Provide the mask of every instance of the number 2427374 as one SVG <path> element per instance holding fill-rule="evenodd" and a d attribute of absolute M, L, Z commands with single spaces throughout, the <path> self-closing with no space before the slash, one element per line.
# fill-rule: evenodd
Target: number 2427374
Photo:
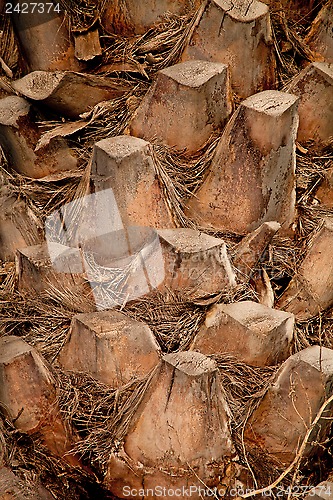
<path fill-rule="evenodd" d="M 60 13 L 60 4 L 51 2 L 45 3 L 39 2 L 41 3 L 28 2 L 30 3 L 18 3 L 14 4 L 13 2 L 9 3 L 9 2 L 5 4 L 5 13 L 9 14 L 13 13 L 28 14 L 36 13 L 37 14 L 41 14 L 55 12 Z"/>

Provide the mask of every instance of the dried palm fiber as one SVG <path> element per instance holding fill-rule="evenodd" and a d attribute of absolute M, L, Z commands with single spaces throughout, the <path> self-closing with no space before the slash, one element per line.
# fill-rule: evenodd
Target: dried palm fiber
<path fill-rule="evenodd" d="M 306 205 L 300 204 L 298 207 L 298 211 L 299 215 L 297 223 L 297 229 L 299 236 L 299 246 L 310 237 L 311 233 L 317 229 L 321 222 L 324 218 L 333 216 L 333 212 L 332 208 L 325 207 L 324 205 Z"/>
<path fill-rule="evenodd" d="M 305 154 L 297 154 L 296 173 L 298 196 L 298 203 L 305 206 L 313 206 L 316 190 L 320 183 L 325 177 L 325 172 L 333 167 L 333 146 L 329 144 L 325 151 L 319 155 L 314 151 L 313 153 L 311 149 Z"/>
<path fill-rule="evenodd" d="M 273 37 L 276 56 L 278 75 L 278 89 L 281 90 L 290 82 L 293 77 L 301 71 L 303 61 L 314 61 L 312 52 L 303 40 L 304 35 L 309 23 L 308 19 L 302 19 L 297 24 L 288 19 L 282 5 L 276 5 L 271 10 L 271 14 Z"/>
<path fill-rule="evenodd" d="M 249 457 L 245 448 L 243 440 L 243 432 L 246 421 L 259 404 L 271 382 L 279 366 L 265 367 L 252 367 L 238 360 L 228 353 L 211 356 L 217 363 L 220 373 L 227 401 L 232 414 L 231 421 L 231 427 L 233 440 L 239 457 L 239 463 L 246 467 L 250 465 L 255 474 L 257 480 L 257 484 L 264 485 L 273 477 L 277 475 L 276 467 L 272 465 L 266 456 L 259 462 Z M 263 460 L 266 463 L 264 471 L 263 469 Z"/>
<path fill-rule="evenodd" d="M 16 278 L 16 271 L 14 263 L 8 262 L 6 263 L 2 263 L 0 267 L 0 291 L 2 299 L 3 300 L 10 297 L 15 292 Z"/>
<path fill-rule="evenodd" d="M 89 497 L 89 490 L 94 486 L 96 495 L 100 498 L 98 486 L 93 485 L 95 477 L 91 474 L 87 474 L 81 470 L 77 470 L 69 466 L 57 457 L 53 457 L 44 446 L 38 433 L 31 436 L 18 432 L 11 422 L 3 416 L 0 408 L 0 437 L 6 445 L 2 450 L 4 466 L 14 469 L 16 476 L 22 481 L 25 494 L 29 493 L 41 484 L 43 486 L 49 490 L 53 497 L 59 499 L 78 500 Z M 24 496 L 27 500 L 29 500 L 29 496 Z"/>
<path fill-rule="evenodd" d="M 198 330 L 204 320 L 206 309 L 205 307 L 195 305 L 184 296 L 172 291 L 168 291 L 164 293 L 157 291 L 145 297 L 126 305 L 123 312 L 136 320 L 146 322 L 152 330 L 164 352 L 172 352 L 178 350 L 186 350 L 189 346 Z"/>
<path fill-rule="evenodd" d="M 70 25 L 72 31 L 88 31 L 91 27 L 95 25 L 99 18 L 105 6 L 107 0 L 59 0 L 59 4 L 61 8 L 61 10 L 66 12 L 70 19 Z"/>
<path fill-rule="evenodd" d="M 146 322 L 154 333 L 161 347 L 163 352 L 168 352 L 183 351 L 188 349 L 200 327 L 204 321 L 208 306 L 221 302 L 227 303 L 242 300 L 255 300 L 256 297 L 253 289 L 245 284 L 241 284 L 233 290 L 229 292 L 224 292 L 203 300 L 199 300 L 194 302 L 186 296 L 186 294 L 170 290 L 162 292 L 157 290 L 152 292 L 148 295 L 128 304 L 122 309 L 124 313 L 139 321 Z"/>
<path fill-rule="evenodd" d="M 56 175 L 36 180 L 24 176 L 14 171 L 9 171 L 0 167 L 0 171 L 5 179 L 13 194 L 25 201 L 39 220 L 42 221 L 53 211 L 72 200 L 80 183 L 82 176 L 82 171 L 72 172 L 66 172 Z"/>
<path fill-rule="evenodd" d="M 168 205 L 178 225 L 182 227 L 195 227 L 195 223 L 188 219 L 184 213 L 184 209 L 186 202 L 195 192 L 202 183 L 207 173 L 213 157 L 220 136 L 214 133 L 207 142 L 195 154 L 190 155 L 185 152 L 178 152 L 170 147 L 162 145 L 154 144 L 153 149 L 153 155 L 158 174 L 161 182 Z"/>
<path fill-rule="evenodd" d="M 103 61 L 101 67 L 97 70 L 109 72 L 129 70 L 131 72 L 136 71 L 146 77 L 151 77 L 157 71 L 177 63 L 180 59 L 183 51 L 190 39 L 195 28 L 199 22 L 204 11 L 204 3 L 197 11 L 188 13 L 187 15 L 181 16 L 169 13 L 166 13 L 161 22 L 157 23 L 143 35 L 127 37 L 122 34 L 112 34 L 106 33 L 102 36 L 103 54 Z M 114 18 L 116 19 L 115 33 L 117 33 L 118 20 L 123 17 L 125 24 L 127 20 L 126 9 L 122 0 L 118 0 L 116 3 Z M 117 14 L 117 4 L 121 15 Z"/>
<path fill-rule="evenodd" d="M 35 346 L 48 361 L 52 363 L 60 351 L 66 340 L 70 324 L 71 319 L 75 312 L 67 309 L 58 303 L 53 302 L 42 296 L 34 298 L 28 295 L 23 295 L 15 290 L 15 268 L 14 264 L 5 264 L 0 271 L 1 284 L 0 287 L 0 306 L 1 310 L 0 323 L 0 337 L 7 335 L 16 335 L 21 337 L 31 345 Z"/>
<path fill-rule="evenodd" d="M 179 61 L 185 47 L 189 42 L 196 27 L 199 23 L 204 12 L 208 0 L 204 0 L 201 5 L 196 11 L 191 13 L 187 16 L 179 16 L 182 24 L 172 35 L 167 32 L 168 25 L 172 19 L 176 19 L 177 16 L 165 16 L 165 23 L 161 23 L 159 28 L 161 32 L 156 41 L 148 40 L 137 50 L 142 53 L 149 53 L 160 52 L 161 45 L 168 43 L 169 51 L 167 54 L 161 54 L 162 60 L 156 64 L 155 70 L 159 70 L 177 63 Z"/>
<path fill-rule="evenodd" d="M 32 179 L 24 176 L 14 171 L 10 171 L 0 166 L 0 171 L 4 179 L 6 184 L 10 186 L 11 190 L 17 197 L 22 198 L 26 201 L 38 219 L 43 222 L 48 215 L 62 206 L 76 199 L 80 199 L 88 193 L 89 188 L 90 168 L 89 162 L 85 170 L 71 171 L 52 175 L 39 179 Z M 79 209 L 80 204 L 76 203 L 74 208 Z M 73 213 L 73 218 L 77 215 Z"/>
<path fill-rule="evenodd" d="M 234 432 L 240 432 L 248 413 L 254 408 L 267 389 L 278 367 L 277 366 L 267 367 L 256 367 L 247 365 L 226 352 L 222 354 L 210 356 L 216 361 L 221 373 L 222 382 L 227 394 L 228 403 L 232 411 L 233 420 L 232 423 L 232 428 Z"/>
<path fill-rule="evenodd" d="M 122 134 L 141 97 L 148 88 L 143 71 L 151 78 L 156 70 L 178 61 L 183 42 L 187 40 L 192 19 L 169 19 L 141 37 L 126 39 L 111 35 L 101 38 L 104 49 L 103 64 L 94 71 L 102 71 L 105 62 L 111 65 L 106 71 L 114 72 L 113 63 L 134 63 L 141 75 L 137 80 L 126 74 L 127 81 L 131 83 L 131 88 L 120 100 L 97 105 L 93 111 L 94 118 L 85 129 L 74 136 L 78 148 L 86 160 L 96 140 Z M 116 447 L 125 430 L 133 408 L 145 387 L 143 380 L 134 382 L 133 386 L 122 388 L 118 394 L 112 394 L 104 387 L 80 374 L 63 374 L 59 372 L 60 384 L 63 390 L 63 408 L 70 420 L 73 411 L 75 424 L 80 430 L 82 440 L 78 449 L 86 458 L 91 457 L 98 469 L 103 470 L 111 447 Z M 50 361 L 54 360 L 66 338 L 70 320 L 75 311 L 68 306 L 80 298 L 73 298 L 67 290 L 51 290 L 48 297 L 34 304 L 14 292 L 14 269 L 8 265 L 0 273 L 2 284 L 6 291 L 0 298 L 6 320 L 1 323 L 1 334 L 13 332 L 21 334 L 38 348 Z M 331 213 L 313 204 L 316 185 L 327 165 L 328 159 L 316 159 L 312 154 L 297 156 L 298 198 L 300 216 L 295 240 L 275 238 L 258 265 L 267 269 L 277 295 L 283 291 L 304 255 L 306 243 L 324 215 Z M 195 304 L 189 302 L 183 297 L 176 297 L 170 294 L 148 297 L 124 307 L 125 313 L 148 322 L 165 351 L 186 349 L 203 319 L 209 303 Z M 276 477 L 276 471 L 270 469 L 266 456 L 244 457 L 241 436 L 242 426 L 247 413 L 260 398 L 270 373 L 255 371 L 225 356 L 219 362 L 230 405 L 233 410 L 233 428 L 241 461 L 246 467 L 246 457 L 253 468 L 257 459 L 256 475 L 260 484 L 268 484 L 270 478 Z M 170 149 L 154 147 L 156 160 L 165 179 L 166 191 L 177 220 L 182 221 L 182 208 L 187 198 L 203 180 L 215 147 L 213 140 L 198 157 L 188 158 L 185 153 L 177 155 Z M 42 221 L 48 214 L 74 198 L 79 185 L 81 173 L 74 177 L 42 182 L 34 182 L 11 173 L 15 178 L 12 183 L 17 194 L 32 202 Z M 300 68 L 304 54 L 293 37 L 303 35 L 298 27 L 287 22 L 287 29 L 279 17 L 277 21 L 280 31 L 276 31 L 276 43 L 282 59 L 280 89 Z M 332 333 L 330 311 L 318 317 L 303 325 L 297 324 L 293 350 L 298 350 L 310 343 L 331 346 Z M 256 297 L 251 285 L 243 285 L 231 296 L 212 297 L 212 301 L 237 301 Z M 31 465 L 31 449 L 42 450 L 32 439 L 24 450 L 28 450 L 21 462 Z M 62 490 L 57 491 L 58 498 L 65 499 L 71 489 L 71 480 L 64 474 L 63 480 L 67 485 L 67 493 Z M 85 29 L 94 17 L 89 14 L 89 2 L 84 21 L 77 27 Z M 227 238 L 230 249 L 240 240 L 231 235 L 218 235 Z M 289 42 L 290 48 L 286 49 L 281 42 Z M 102 426 L 107 421 L 111 427 Z M 178 223 L 188 225 L 187 220 Z M 125 406 L 129 397 L 130 406 Z M 205 156 L 211 146 L 211 152 Z M 62 473 L 55 469 L 60 477 Z"/>
<path fill-rule="evenodd" d="M 118 34 L 105 34 L 102 38 L 102 44 L 104 48 L 102 64 L 94 71 L 107 74 L 116 72 L 141 73 L 144 78 L 152 77 L 156 71 L 179 61 L 182 49 L 182 45 L 181 41 L 184 39 L 187 26 L 191 24 L 193 15 L 179 16 L 172 14 L 165 14 L 165 20 L 159 23 L 143 35 L 139 35 L 132 37 L 119 36 Z"/>
<path fill-rule="evenodd" d="M 45 218 L 56 209 L 65 206 L 66 215 L 72 222 L 66 233 L 72 238 L 79 225 L 84 197 L 89 192 L 90 164 L 88 164 L 84 172 L 70 172 L 37 180 L 26 178 L 17 173 L 13 173 L 2 170 L 7 183 L 18 197 L 22 197 L 29 205 L 39 223 L 41 231 L 44 227 Z M 61 309 L 64 305 L 69 311 L 84 312 L 95 310 L 95 305 L 90 295 L 79 295 L 73 291 L 63 287 L 59 281 L 56 286 L 50 278 L 48 291 L 37 299 L 33 299 L 17 293 L 15 303 L 21 304 L 27 302 L 29 311 L 29 303 L 33 310 L 39 310 L 39 305 L 43 311 L 46 307 L 45 314 L 47 318 L 47 306 L 52 312 L 52 304 L 57 303 Z M 40 339 L 43 335 L 54 331 L 49 328 L 52 324 L 51 315 L 49 324 L 45 328 L 45 333 L 33 329 L 28 339 L 36 337 Z M 67 333 L 61 329 L 53 337 L 58 336 L 59 340 L 63 339 L 62 333 Z M 53 336 L 51 335 L 51 339 L 46 345 L 51 348 Z M 54 342 L 55 349 L 60 348 L 59 343 Z M 69 203 L 76 199 L 76 203 Z M 9 320 L 16 317 L 12 315 Z"/>
<path fill-rule="evenodd" d="M 111 452 L 118 448 L 127 433 L 128 427 L 137 408 L 145 394 L 153 377 L 155 369 L 143 379 L 135 379 L 118 389 L 114 390 L 84 373 L 64 372 L 58 369 L 57 373 L 59 384 L 59 405 L 63 415 L 69 423 L 74 425 L 81 439 L 75 446 L 73 450 L 86 460 L 102 475 L 106 468 Z"/>
<path fill-rule="evenodd" d="M 64 135 L 71 136 L 71 141 L 77 155 L 81 159 L 81 163 L 87 164 L 91 156 L 93 147 L 95 143 L 105 138 L 118 136 L 123 134 L 129 123 L 134 112 L 148 88 L 147 84 L 136 79 L 124 88 L 124 93 L 121 97 L 108 101 L 103 101 L 99 103 L 90 111 L 81 115 L 81 120 L 65 123 L 73 126 L 72 130 L 66 130 Z M 39 124 L 44 128 L 45 132 L 41 139 L 42 142 L 48 137 L 57 137 L 57 132 L 62 136 L 64 124 L 60 121 L 44 121 Z"/>
<path fill-rule="evenodd" d="M 122 135 L 127 127 L 133 114 L 141 99 L 147 90 L 147 85 L 135 79 L 132 83 L 133 87 L 120 98 L 100 103 L 94 108 L 92 118 L 87 127 L 83 130 L 81 135 L 84 146 L 92 150 L 94 143 L 106 138 Z"/>
<path fill-rule="evenodd" d="M 8 77 L 18 76 L 19 64 L 19 52 L 18 47 L 13 28 L 11 21 L 10 16 L 0 13 L 0 55 L 3 61 L 8 67 L 10 71 L 6 70 L 2 67 L 1 75 L 7 74 Z"/>
<path fill-rule="evenodd" d="M 307 150 L 305 154 L 297 154 L 296 172 L 297 180 L 297 186 L 299 193 L 299 202 L 303 202 L 305 204 L 309 204 L 313 200 L 309 199 L 310 195 L 314 196 L 314 191 L 321 179 L 323 179 L 326 170 L 333 166 L 333 148 L 330 153 L 329 151 L 323 155 L 318 156 Z"/>

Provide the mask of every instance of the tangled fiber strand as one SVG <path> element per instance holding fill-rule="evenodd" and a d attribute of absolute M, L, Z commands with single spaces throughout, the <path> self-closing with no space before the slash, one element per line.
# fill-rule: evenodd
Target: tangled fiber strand
<path fill-rule="evenodd" d="M 220 353 L 222 354 L 210 356 L 217 362 L 226 398 L 231 414 L 231 425 L 233 440 L 240 458 L 240 462 L 245 466 L 250 466 L 260 484 L 267 484 L 267 479 L 270 479 L 276 475 L 276 464 L 272 464 L 266 455 L 263 453 L 258 462 L 258 456 L 252 458 L 245 448 L 243 440 L 243 430 L 248 418 L 257 407 L 265 394 L 279 366 L 263 367 L 256 367 L 247 365 L 228 353 Z"/>
<path fill-rule="evenodd" d="M 26 500 L 34 500 L 36 497 L 36 491 L 41 484 L 56 498 L 66 498 L 69 500 L 79 500 L 83 498 L 88 498 L 88 492 L 87 488 L 91 482 L 87 475 L 82 471 L 77 470 L 69 466 L 63 461 L 56 457 L 52 456 L 44 445 L 38 433 L 30 436 L 24 433 L 19 432 L 5 416 L 1 417 L 1 410 L 0 412 L 0 441 L 5 443 L 4 449 L 2 447 L 3 463 L 6 467 L 12 467 L 20 483 L 19 487 L 22 491 Z"/>
<path fill-rule="evenodd" d="M 135 302 L 127 304 L 123 311 L 131 317 L 137 320 L 146 322 L 152 330 L 164 352 L 170 352 L 188 349 L 196 333 L 204 320 L 206 309 L 205 307 L 196 305 L 185 297 L 172 291 L 168 291 L 164 293 L 156 291 L 156 292 Z"/>
<path fill-rule="evenodd" d="M 333 319 L 332 308 L 321 315 L 319 315 L 306 321 L 297 323 L 294 333 L 296 350 L 298 351 L 311 345 L 319 345 L 333 350 Z"/>
<path fill-rule="evenodd" d="M 73 31 L 77 31 L 82 32 L 87 31 L 96 23 L 100 16 L 108 0 L 59 0 L 59 4 L 62 10 L 66 12 L 70 19 L 71 29 Z"/>
<path fill-rule="evenodd" d="M 0 337 L 7 335 L 16 335 L 21 337 L 31 345 L 35 346 L 46 359 L 52 363 L 60 351 L 66 339 L 70 322 L 74 312 L 64 307 L 64 305 L 50 300 L 42 295 L 33 298 L 30 294 L 22 294 L 17 291 L 16 286 L 16 271 L 14 263 L 5 263 L 0 268 L 0 305 L 1 309 L 0 322 Z"/>
<path fill-rule="evenodd" d="M 22 338 L 31 345 L 36 347 L 40 352 L 49 362 L 53 362 L 63 346 L 66 340 L 71 319 L 74 313 L 67 310 L 63 307 L 46 300 L 43 297 L 35 298 L 15 292 L 5 297 L 0 295 L 2 313 L 0 319 L 0 336 L 9 335 L 16 335 Z"/>
<path fill-rule="evenodd" d="M 127 432 L 133 417 L 148 388 L 156 369 L 142 379 L 136 379 L 117 389 L 112 389 L 108 386 L 83 373 L 64 372 L 57 370 L 59 385 L 59 405 L 63 415 L 66 419 L 78 432 L 81 439 L 75 446 L 73 451 L 79 454 L 83 460 L 88 460 L 89 464 L 95 467 L 98 474 L 102 476 L 105 472 L 111 453 L 119 448 Z"/>
<path fill-rule="evenodd" d="M 127 74 L 132 77 L 133 72 L 139 74 L 146 80 L 152 78 L 157 71 L 170 65 L 169 61 L 173 60 L 175 64 L 180 59 L 181 53 L 188 36 L 187 30 L 193 21 L 193 13 L 183 16 L 179 16 L 170 13 L 166 13 L 163 20 L 150 29 L 142 35 L 130 36 L 121 36 L 118 34 L 106 34 L 101 37 L 102 44 L 104 49 L 102 63 L 94 72 L 106 74 L 121 73 Z"/>
<path fill-rule="evenodd" d="M 273 37 L 274 45 L 276 56 L 277 68 L 279 83 L 278 87 L 280 91 L 286 87 L 294 76 L 301 71 L 303 61 L 313 61 L 314 59 L 312 52 L 303 40 L 304 34 L 308 27 L 311 20 L 305 18 L 301 19 L 296 23 L 291 21 L 286 15 L 285 8 L 280 4 L 271 9 L 271 14 Z"/>
<path fill-rule="evenodd" d="M 213 134 L 205 144 L 193 155 L 186 154 L 186 152 L 179 152 L 170 147 L 161 145 L 154 144 L 153 149 L 153 156 L 159 178 L 164 190 L 166 200 L 176 222 L 183 227 L 195 227 L 195 224 L 186 216 L 184 212 L 187 200 L 191 197 L 202 183 L 206 175 L 214 155 L 217 144 L 219 140 L 219 134 Z"/>
<path fill-rule="evenodd" d="M 84 146 L 90 150 L 95 143 L 103 139 L 120 135 L 124 133 L 135 110 L 147 90 L 147 86 L 141 82 L 134 81 L 132 85 L 132 89 L 128 91 L 122 96 L 116 99 L 109 101 L 105 101 L 98 104 L 94 107 L 93 114 L 87 127 L 82 131 L 81 140 Z"/>
<path fill-rule="evenodd" d="M 221 376 L 223 386 L 226 392 L 227 400 L 232 413 L 233 421 L 233 431 L 237 433 L 241 429 L 248 414 L 252 412 L 266 391 L 271 382 L 272 378 L 275 374 L 278 366 L 262 367 L 249 366 L 228 353 L 222 353 L 220 354 L 211 356 L 217 363 Z"/>
<path fill-rule="evenodd" d="M 45 178 L 39 179 L 32 179 L 24 176 L 14 171 L 6 171 L 1 168 L 1 172 L 5 180 L 6 184 L 10 187 L 11 192 L 18 198 L 24 200 L 34 213 L 38 220 L 43 221 L 50 213 L 73 200 L 83 175 L 83 171 L 70 171 Z"/>
<path fill-rule="evenodd" d="M 103 61 L 95 72 L 108 74 L 116 72 L 130 75 L 135 72 L 141 75 L 146 80 L 153 78 L 156 72 L 179 62 L 184 49 L 189 42 L 195 28 L 199 22 L 204 11 L 205 3 L 197 10 L 193 9 L 186 15 L 181 16 L 166 12 L 161 21 L 156 24 L 142 35 L 133 36 L 133 29 L 124 4 L 118 0 L 113 11 L 113 24 L 120 25 L 119 30 L 114 29 L 115 34 L 120 31 L 122 35 L 106 33 L 102 35 L 101 39 L 103 47 Z M 121 17 L 122 22 L 118 23 Z"/>

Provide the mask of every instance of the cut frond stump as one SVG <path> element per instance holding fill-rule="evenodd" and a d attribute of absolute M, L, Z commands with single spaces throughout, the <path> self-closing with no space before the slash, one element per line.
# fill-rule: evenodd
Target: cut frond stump
<path fill-rule="evenodd" d="M 229 81 L 228 67 L 224 64 L 201 61 L 188 61 L 170 67 L 159 72 L 155 81 L 135 113 L 129 127 L 131 135 L 150 141 L 165 144 L 178 150 L 186 150 L 189 154 L 194 153 L 205 144 L 215 130 L 222 130 L 232 111 L 232 99 Z"/>
<path fill-rule="evenodd" d="M 333 64 L 317 62 L 308 66 L 293 80 L 288 88 L 288 92 L 299 96 L 300 100 L 298 109 L 299 115 L 299 125 L 297 137 L 299 142 L 306 142 L 310 140 L 316 143 L 325 142 L 333 137 Z"/>
<path fill-rule="evenodd" d="M 55 111 L 71 118 L 78 118 L 80 114 L 89 111 L 94 106 L 102 101 L 106 101 L 120 97 L 131 89 L 130 84 L 114 79 L 87 74 L 65 71 L 50 72 L 44 71 L 35 71 L 12 83 L 15 90 L 24 96 L 42 105 L 48 106 Z"/>
<path fill-rule="evenodd" d="M 57 397 L 55 380 L 46 363 L 36 350 L 18 337 L 12 336 L 5 336 L 0 339 L 0 402 L 2 407 L 10 420 L 20 432 L 31 434 L 39 433 L 43 443 L 54 455 L 62 457 L 74 466 L 79 464 L 76 457 L 69 454 L 65 457 L 73 444 L 73 436 L 61 418 L 56 402 Z"/>
<path fill-rule="evenodd" d="M 187 204 L 186 215 L 193 219 L 202 226 L 243 234 L 258 228 L 265 221 L 276 221 L 282 224 L 280 232 L 289 233 L 295 217 L 296 180 L 295 175 L 296 156 L 295 151 L 295 142 L 298 124 L 298 116 L 297 112 L 298 98 L 290 94 L 276 91 L 266 91 L 257 94 L 243 101 L 227 125 L 216 150 L 207 178 Z"/>
<path fill-rule="evenodd" d="M 146 227 L 165 228 L 174 227 L 174 222 L 165 201 L 162 188 L 159 182 L 155 166 L 153 162 L 151 147 L 149 143 L 141 139 L 124 135 L 100 141 L 95 144 L 92 163 L 91 178 L 96 192 L 112 188 L 124 226 L 139 225 Z"/>
<path fill-rule="evenodd" d="M 257 92 L 275 87 L 275 62 L 270 19 L 268 6 L 255 0 L 236 0 L 232 2 L 227 0 L 209 0 L 201 19 L 183 53 L 182 60 L 200 59 L 223 63 L 230 66 L 232 88 L 239 97 L 245 98 Z"/>
<path fill-rule="evenodd" d="M 314 21 L 310 31 L 305 40 L 305 41 L 315 54 L 316 60 L 321 61 L 323 60 L 328 63 L 333 63 L 333 4 L 332 0 L 329 0 L 323 7 Z"/>
<path fill-rule="evenodd" d="M 19 0 L 15 5 L 20 7 L 20 12 L 14 11 L 11 16 L 21 49 L 30 70 L 31 71 L 40 70 L 45 71 L 68 70 L 80 70 L 80 65 L 74 56 L 74 47 L 70 38 L 68 18 L 63 15 L 63 13 L 59 14 L 54 9 L 47 9 L 46 5 L 42 12 L 28 8 L 28 12 L 24 12 L 25 3 Z"/>
<path fill-rule="evenodd" d="M 249 365 L 256 366 L 264 366 L 275 365 L 285 360 L 290 354 L 291 344 L 293 337 L 294 318 L 292 314 L 278 311 L 257 303 L 249 301 L 243 301 L 235 303 L 214 305 L 208 312 L 204 323 L 196 336 L 191 348 L 204 354 L 209 355 L 226 353 L 231 354 L 237 359 Z"/>
<path fill-rule="evenodd" d="M 183 229 L 178 228 L 174 229 L 161 229 L 157 231 L 160 238 L 164 258 L 165 274 L 164 286 L 173 290 L 177 290 L 185 294 L 189 298 L 193 299 L 210 295 L 216 294 L 222 291 L 229 291 L 236 287 L 236 282 L 235 275 L 228 257 L 225 242 L 222 240 L 189 228 Z"/>
<path fill-rule="evenodd" d="M 260 448 L 276 463 L 287 467 L 295 458 L 299 447 L 322 405 L 332 395 L 333 367 L 333 351 L 324 347 L 312 346 L 292 356 L 280 367 L 272 384 L 258 407 L 247 422 L 244 435 L 247 450 Z M 324 439 L 331 425 L 331 418 L 324 418 L 331 415 L 331 405 L 324 411 L 323 418 L 313 431 L 313 439 L 309 440 L 302 457 L 307 458 L 317 450 L 316 443 L 320 443 Z"/>
<path fill-rule="evenodd" d="M 124 442 L 124 447 L 120 454 L 112 454 L 105 482 L 106 486 L 115 494 L 123 498 L 123 486 L 128 485 L 149 488 L 158 485 L 169 487 L 185 487 L 191 484 L 199 485 L 203 482 L 211 487 L 218 484 L 219 476 L 223 476 L 226 464 L 234 454 L 229 427 L 229 412 L 215 362 L 196 352 L 187 351 L 165 355 L 151 382 L 150 387 L 139 406 Z M 158 441 L 151 438 L 158 435 Z M 200 498 L 199 494 L 193 498 Z"/>
<path fill-rule="evenodd" d="M 118 388 L 136 378 L 145 377 L 160 361 L 160 349 L 149 327 L 143 323 L 136 321 L 117 311 L 107 311 L 88 314 L 76 315 L 72 320 L 68 341 L 64 346 L 58 359 L 61 366 L 67 370 L 87 373 L 113 388 Z"/>
<path fill-rule="evenodd" d="M 252 273 L 255 273 L 255 269 L 265 250 L 271 241 L 273 237 L 281 227 L 280 223 L 273 221 L 264 223 L 255 230 L 242 239 L 235 249 L 234 254 L 233 263 L 237 270 L 245 280 L 250 277 Z"/>
<path fill-rule="evenodd" d="M 327 217 L 322 224 L 315 232 L 309 243 L 308 249 L 304 259 L 298 268 L 296 276 L 292 280 L 286 290 L 280 298 L 276 306 L 281 309 L 291 312 L 295 315 L 298 320 L 304 321 L 316 315 L 330 307 L 333 303 L 333 269 L 332 265 L 333 255 L 333 220 Z"/>
<path fill-rule="evenodd" d="M 16 96 L 10 96 L 0 100 L 0 137 L 2 147 L 8 159 L 10 166 L 19 173 L 32 178 L 39 178 L 66 170 L 73 170 L 77 168 L 77 159 L 73 150 L 68 147 L 65 139 L 59 137 L 52 140 L 50 144 L 36 151 L 36 146 L 41 136 L 41 132 L 38 129 L 37 125 L 33 122 L 31 114 L 31 107 L 27 100 Z"/>

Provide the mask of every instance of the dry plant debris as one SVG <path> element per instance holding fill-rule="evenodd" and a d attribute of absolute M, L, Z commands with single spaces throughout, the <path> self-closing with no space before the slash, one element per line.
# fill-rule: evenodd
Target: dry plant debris
<path fill-rule="evenodd" d="M 55 290 L 51 295 L 34 299 L 17 292 L 14 263 L 2 263 L 0 271 L 0 336 L 12 334 L 18 335 L 37 348 L 54 367 L 59 387 L 59 403 L 63 414 L 81 438 L 75 449 L 93 469 L 85 474 L 66 467 L 57 459 L 50 457 L 38 440 L 18 433 L 4 415 L 0 419 L 0 463 L 8 464 L 32 488 L 41 481 L 56 499 L 113 498 L 99 486 L 110 452 L 121 444 L 130 420 L 149 385 L 152 374 L 142 380 L 136 380 L 118 390 L 112 390 L 83 373 L 64 373 L 54 362 L 67 337 L 71 319 L 76 311 L 75 304 L 80 298 L 71 296 L 68 291 Z M 101 25 L 100 36 L 103 54 L 91 72 L 116 78 L 120 86 L 124 83 L 124 94 L 120 98 L 99 104 L 82 118 L 86 123 L 70 134 L 70 144 L 77 152 L 80 162 L 80 170 L 37 180 L 24 177 L 9 168 L 4 153 L 1 157 L 1 183 L 7 185 L 13 194 L 28 204 L 42 225 L 46 216 L 64 204 L 85 193 L 89 180 L 89 159 L 93 144 L 102 139 L 124 133 L 133 114 L 150 85 L 157 71 L 177 62 L 203 11 L 202 6 L 197 12 L 182 16 L 166 15 L 163 21 L 143 35 L 127 36 L 108 33 Z M 232 430 L 241 464 L 254 474 L 258 494 L 272 491 L 280 484 L 287 486 L 298 480 L 302 484 L 316 484 L 333 464 L 329 456 L 331 442 L 325 443 L 324 459 L 318 461 L 318 471 L 302 462 L 302 450 L 330 400 L 324 404 L 300 447 L 298 456 L 288 470 L 279 470 L 269 463 L 266 456 L 248 456 L 244 447 L 242 433 L 247 418 L 259 402 L 278 367 L 254 368 L 238 362 L 227 353 L 216 358 L 232 414 Z M 327 144 L 320 152 L 310 144 L 297 148 L 297 205 L 298 215 L 295 239 L 275 237 L 259 263 L 257 271 L 266 269 L 276 296 L 281 295 L 303 259 L 305 249 L 324 217 L 333 216 L 333 209 L 322 206 L 316 201 L 316 190 L 327 170 L 333 167 L 332 144 Z M 238 287 L 232 294 L 213 297 L 210 302 L 195 304 L 172 292 L 152 294 L 126 306 L 122 312 L 149 324 L 164 352 L 186 350 L 198 330 L 211 303 L 257 298 L 251 281 Z M 155 144 L 153 148 L 158 175 L 174 218 L 180 227 L 195 227 L 182 211 L 187 199 L 202 184 L 216 148 L 218 137 L 212 136 L 205 146 L 192 156 Z M 277 89 L 283 89 L 313 56 L 304 39 L 315 16 L 323 2 L 314 2 L 314 9 L 310 16 L 297 21 L 288 19 L 282 7 L 272 11 L 272 18 L 278 73 Z M 10 79 L 24 74 L 25 69 L 9 18 L 0 14 L 0 50 L 1 60 L 0 93 L 11 91 Z M 329 310 L 307 322 L 296 324 L 293 352 L 314 344 L 333 348 L 333 313 Z M 60 4 L 69 18 L 72 32 L 85 32 L 97 25 L 106 6 L 106 0 L 84 2 L 61 0 Z M 38 123 L 46 134 L 64 124 L 65 120 L 43 110 Z M 215 233 L 225 239 L 231 252 L 239 240 L 238 235 Z"/>

